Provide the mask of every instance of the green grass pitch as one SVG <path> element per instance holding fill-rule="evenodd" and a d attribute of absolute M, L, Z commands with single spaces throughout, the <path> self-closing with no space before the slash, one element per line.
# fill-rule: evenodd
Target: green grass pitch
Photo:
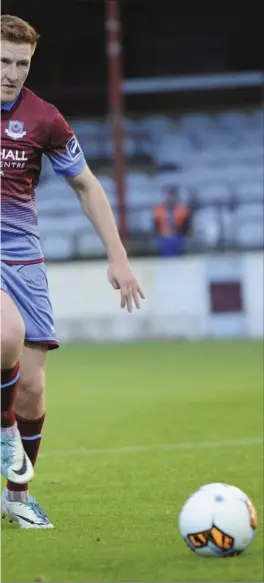
<path fill-rule="evenodd" d="M 252 544 L 242 556 L 228 559 L 205 559 L 192 554 L 182 541 L 177 528 L 177 517 L 186 496 L 205 482 L 224 481 L 244 489 L 255 503 L 261 525 L 263 508 L 263 475 L 261 438 L 263 430 L 262 410 L 263 360 L 261 342 L 183 342 L 110 345 L 65 346 L 49 356 L 47 405 L 48 412 L 40 458 L 31 491 L 47 511 L 56 528 L 50 531 L 24 531 L 6 521 L 2 522 L 2 582 L 30 582 L 41 578 L 48 582 L 244 582 L 263 582 L 263 542 L 261 526 Z"/>

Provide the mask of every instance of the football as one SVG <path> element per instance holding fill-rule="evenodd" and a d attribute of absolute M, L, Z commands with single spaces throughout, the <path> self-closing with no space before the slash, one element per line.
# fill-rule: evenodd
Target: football
<path fill-rule="evenodd" d="M 200 555 L 218 557 L 233 556 L 242 553 L 249 545 L 254 538 L 257 526 L 257 513 L 249 497 L 241 490 L 234 486 L 222 483 L 213 483 L 202 486 L 189 497 L 185 502 L 179 515 L 179 530 L 184 540 L 191 550 Z"/>

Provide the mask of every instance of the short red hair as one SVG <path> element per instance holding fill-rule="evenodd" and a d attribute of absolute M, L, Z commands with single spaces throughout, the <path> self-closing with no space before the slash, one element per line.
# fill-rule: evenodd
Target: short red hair
<path fill-rule="evenodd" d="M 14 43 L 20 44 L 27 43 L 34 47 L 35 47 L 40 37 L 36 30 L 29 24 L 27 22 L 16 16 L 9 15 L 5 14 L 6 15 L 1 15 L 1 40 L 8 41 Z"/>

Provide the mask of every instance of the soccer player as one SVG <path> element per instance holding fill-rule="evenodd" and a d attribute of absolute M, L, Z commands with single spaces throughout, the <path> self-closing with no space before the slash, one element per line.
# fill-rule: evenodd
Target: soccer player
<path fill-rule="evenodd" d="M 62 115 L 54 106 L 44 101 L 24 87 L 39 35 L 28 23 L 15 16 L 3 15 L 1 19 L 1 243 L 1 458 L 1 472 L 8 480 L 2 495 L 2 514 L 25 528 L 53 528 L 46 513 L 28 492 L 28 482 L 32 479 L 41 439 L 42 429 L 45 417 L 45 400 L 44 393 L 47 352 L 58 347 L 59 343 L 55 331 L 44 260 L 40 244 L 34 192 L 39 180 L 42 154 L 47 154 L 56 173 L 65 177 L 80 199 L 84 212 L 94 225 L 104 244 L 109 261 L 108 278 L 113 287 L 121 292 L 121 307 L 132 310 L 132 302 L 138 308 L 143 294 L 130 268 L 124 247 L 121 242 L 112 212 L 105 193 L 100 184 L 88 167 L 77 139 Z"/>

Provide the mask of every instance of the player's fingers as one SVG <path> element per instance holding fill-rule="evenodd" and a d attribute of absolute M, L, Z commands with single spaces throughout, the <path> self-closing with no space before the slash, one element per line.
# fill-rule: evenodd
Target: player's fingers
<path fill-rule="evenodd" d="M 141 298 L 141 299 L 145 299 L 145 295 L 137 283 L 137 291 Z"/>
<path fill-rule="evenodd" d="M 127 304 L 127 308 L 128 312 L 132 312 L 133 308 L 133 288 L 131 287 L 128 288 Z"/>
<path fill-rule="evenodd" d="M 140 301 L 138 293 L 138 289 L 136 285 L 133 288 L 133 297 L 135 305 L 137 309 L 140 309 Z"/>
<path fill-rule="evenodd" d="M 121 308 L 123 308 L 125 307 L 127 303 L 127 299 L 129 294 L 128 289 L 126 285 L 123 285 L 121 288 Z"/>
<path fill-rule="evenodd" d="M 115 290 L 121 289 L 120 288 L 120 287 L 118 283 L 115 279 L 112 279 L 111 282 L 112 285 Z"/>

